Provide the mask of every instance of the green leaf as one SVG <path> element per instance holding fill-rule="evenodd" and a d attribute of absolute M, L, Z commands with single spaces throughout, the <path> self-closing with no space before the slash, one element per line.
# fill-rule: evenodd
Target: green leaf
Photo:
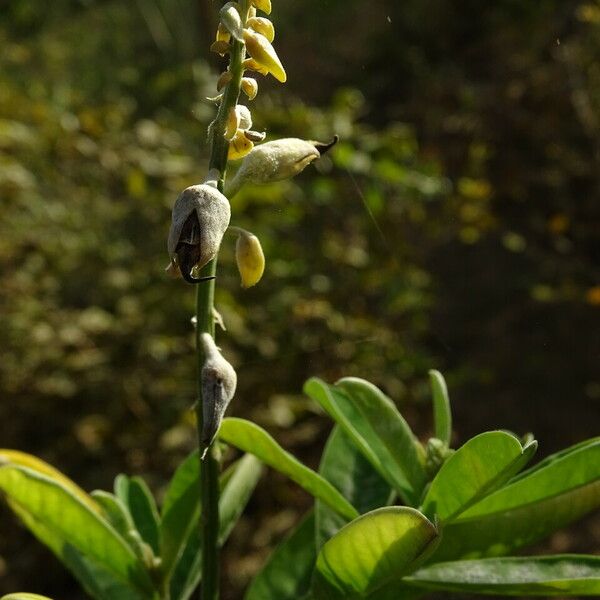
<path fill-rule="evenodd" d="M 43 474 L 60 483 L 83 502 L 96 512 L 99 512 L 99 507 L 87 493 L 70 479 L 57 469 L 37 457 L 20 451 L 5 449 L 0 449 L 0 466 L 11 464 L 28 468 L 36 472 Z"/>
<path fill-rule="evenodd" d="M 313 586 L 313 592 L 317 600 L 363 598 L 399 579 L 413 570 L 428 556 L 438 539 L 438 533 L 435 527 L 426 517 L 416 510 L 408 507 L 387 507 L 369 513 L 358 518 L 345 527 L 325 544 L 318 555 Z"/>
<path fill-rule="evenodd" d="M 417 450 L 418 442 L 407 424 L 391 400 L 373 385 L 363 380 L 352 378 L 342 379 L 333 387 L 316 378 L 308 380 L 304 387 L 305 393 L 319 403 L 353 441 L 365 457 L 388 483 L 397 491 L 408 504 L 417 505 L 426 482 L 426 474 Z"/>
<path fill-rule="evenodd" d="M 256 457 L 247 453 L 237 464 L 235 471 L 227 479 L 226 484 L 222 490 L 219 501 L 219 514 L 220 520 L 219 539 L 219 545 L 223 544 L 238 520 L 256 487 L 263 472 L 262 464 Z"/>
<path fill-rule="evenodd" d="M 315 520 L 312 510 L 299 524 L 287 539 L 278 545 L 263 568 L 253 580 L 245 595 L 243 600 L 295 600 L 305 597 L 309 592 L 313 570 L 317 556 L 314 540 Z"/>
<path fill-rule="evenodd" d="M 199 454 L 197 450 L 186 458 L 178 467 L 170 483 L 163 503 L 160 529 L 162 565 L 164 576 L 168 578 L 184 550 L 191 531 L 198 528 L 198 520 L 200 512 L 199 480 L 200 464 Z"/>
<path fill-rule="evenodd" d="M 442 522 L 450 521 L 486 495 L 494 491 L 514 475 L 535 450 L 536 444 L 530 444 L 525 451 L 516 436 L 500 431 L 482 433 L 468 441 L 446 461 L 433 480 L 423 502 L 422 511 L 431 518 L 435 516 Z"/>
<path fill-rule="evenodd" d="M 21 593 L 14 593 L 7 595 L 3 596 L 0 600 L 51 600 L 50 598 L 36 594 L 19 592 Z"/>
<path fill-rule="evenodd" d="M 405 579 L 411 584 L 431 590 L 439 590 L 479 594 L 510 596 L 542 596 L 546 597 L 559 596 L 600 596 L 600 557 L 569 555 L 557 556 L 510 558 L 501 558 L 440 563 L 419 570 Z"/>
<path fill-rule="evenodd" d="M 219 533 L 219 545 L 224 544 L 251 496 L 262 473 L 262 465 L 253 455 L 246 455 L 237 461 L 225 472 L 220 476 L 221 492 L 219 503 L 220 526 Z M 199 518 L 199 511 L 190 524 L 190 530 L 179 558 L 174 568 L 170 585 L 172 600 L 185 600 L 189 599 L 200 582 L 201 574 L 201 556 L 202 558 Z M 190 472 L 196 469 L 194 482 L 192 488 L 198 496 L 199 484 L 199 462 L 191 459 L 184 468 Z M 179 473 L 181 484 L 183 481 L 183 472 Z M 170 505 L 176 507 L 176 503 Z"/>
<path fill-rule="evenodd" d="M 123 474 L 119 474 L 115 480 L 115 493 L 117 497 L 127 508 L 137 531 L 144 543 L 148 544 L 154 555 L 158 556 L 160 552 L 159 529 L 160 519 L 154 498 L 146 484 L 140 477 L 130 478 Z"/>
<path fill-rule="evenodd" d="M 143 597 L 152 591 L 152 585 L 147 572 L 128 545 L 108 523 L 77 496 L 56 480 L 25 467 L 8 466 L 0 468 L 0 489 L 5 493 L 11 507 L 39 539 L 50 547 L 65 564 L 90 588 L 94 585 L 118 588 L 120 593 L 113 598 L 139 598 L 139 591 Z M 103 576 L 100 584 L 89 580 L 90 571 L 97 571 Z"/>
<path fill-rule="evenodd" d="M 160 552 L 159 533 L 159 516 L 155 501 L 149 489 L 144 481 L 139 477 L 132 477 L 130 481 L 128 493 L 128 507 L 136 527 L 142 538 L 152 549 L 155 555 L 158 556 Z"/>
<path fill-rule="evenodd" d="M 474 505 L 456 520 L 445 527 L 443 539 L 438 550 L 434 556 L 435 560 L 446 560 L 465 557 L 496 556 L 510 553 L 519 548 L 537 542 L 556 530 L 580 518 L 600 506 L 600 439 L 596 439 L 551 456 L 511 481 L 508 485 Z"/>
<path fill-rule="evenodd" d="M 265 431 L 257 425 L 246 420 L 234 418 L 228 418 L 223 421 L 218 435 L 224 441 L 246 452 L 254 455 L 266 464 L 289 477 L 309 493 L 321 500 L 338 513 L 350 520 L 359 515 L 355 508 L 327 481 L 307 467 L 286 451 Z"/>
<path fill-rule="evenodd" d="M 390 504 L 394 494 L 389 485 L 374 469 L 339 426 L 336 426 L 330 435 L 323 453 L 319 470 L 320 474 L 339 490 L 342 494 L 361 514 Z M 318 500 L 315 505 L 316 539 L 316 547 L 319 548 L 348 522 L 348 521 Z"/>
<path fill-rule="evenodd" d="M 448 392 L 445 380 L 442 374 L 438 371 L 430 369 L 429 374 L 433 397 L 435 436 L 449 446 L 451 441 L 452 431 L 452 418 L 451 409 Z"/>
<path fill-rule="evenodd" d="M 88 595 L 96 600 L 148 600 L 148 592 L 141 592 L 122 581 L 104 567 L 85 556 L 67 541 L 57 536 L 55 532 L 46 528 L 42 522 L 35 519 L 31 515 L 9 500 L 9 505 L 31 532 L 36 536 L 39 541 L 49 547 L 57 557 L 74 575 Z"/>
<path fill-rule="evenodd" d="M 129 537 L 130 531 L 136 528 L 129 512 L 121 500 L 111 493 L 100 490 L 95 490 L 90 494 L 94 499 L 102 508 L 103 515 L 124 540 L 129 541 Z"/>

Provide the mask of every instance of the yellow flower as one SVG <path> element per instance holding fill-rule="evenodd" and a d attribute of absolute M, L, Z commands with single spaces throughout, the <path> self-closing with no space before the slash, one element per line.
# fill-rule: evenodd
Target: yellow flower
<path fill-rule="evenodd" d="M 279 81 L 283 83 L 288 79 L 284 68 L 272 45 L 265 36 L 250 29 L 244 29 L 244 38 L 247 50 L 250 55 L 256 62 L 270 73 Z"/>
<path fill-rule="evenodd" d="M 253 142 L 248 139 L 242 129 L 238 129 L 229 146 L 228 153 L 228 160 L 237 160 L 242 158 L 248 154 L 252 150 L 254 146 Z"/>
<path fill-rule="evenodd" d="M 251 58 L 243 60 L 242 66 L 244 70 L 251 70 L 257 72 L 262 75 L 269 75 L 269 69 L 260 64 L 255 60 Z"/>
<path fill-rule="evenodd" d="M 215 41 L 219 41 L 217 42 L 223 41 L 227 43 L 229 43 L 231 36 L 231 35 L 224 25 L 221 23 L 219 23 L 216 34 Z"/>
<path fill-rule="evenodd" d="M 241 88 L 247 96 L 249 100 L 253 100 L 257 96 L 258 90 L 258 84 L 256 80 L 252 78 L 243 77 L 241 83 Z"/>
<path fill-rule="evenodd" d="M 260 242 L 256 236 L 249 232 L 240 229 L 236 245 L 236 260 L 241 279 L 242 287 L 247 288 L 256 285 L 263 275 L 265 267 L 265 257 Z"/>
<path fill-rule="evenodd" d="M 268 41 L 272 43 L 274 39 L 275 35 L 275 30 L 272 22 L 268 19 L 261 17 L 256 17 L 252 18 L 249 18 L 246 23 L 246 26 L 261 34 L 266 37 Z"/>
<path fill-rule="evenodd" d="M 251 0 L 251 4 L 259 10 L 263 11 L 264 13 L 269 14 L 271 13 L 271 0 Z"/>

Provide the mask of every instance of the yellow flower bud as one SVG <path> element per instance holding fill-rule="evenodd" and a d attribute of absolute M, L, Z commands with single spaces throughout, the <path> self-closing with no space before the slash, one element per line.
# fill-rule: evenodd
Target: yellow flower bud
<path fill-rule="evenodd" d="M 258 90 L 258 84 L 256 80 L 252 78 L 243 77 L 241 83 L 241 87 L 244 93 L 245 93 L 249 100 L 253 100 L 257 96 Z"/>
<path fill-rule="evenodd" d="M 271 0 L 251 0 L 251 4 L 257 8 L 257 9 L 262 11 L 267 14 L 271 14 Z"/>
<path fill-rule="evenodd" d="M 270 20 L 263 17 L 255 17 L 247 20 L 246 25 L 249 29 L 250 28 L 266 37 L 269 42 L 273 42 L 275 35 L 275 31 L 273 23 Z"/>
<path fill-rule="evenodd" d="M 256 285 L 263 275 L 265 267 L 265 257 L 260 242 L 257 237 L 249 232 L 239 229 L 240 233 L 236 243 L 236 260 L 241 279 L 242 287 L 247 288 Z"/>
<path fill-rule="evenodd" d="M 248 154 L 253 149 L 254 145 L 245 135 L 245 131 L 238 129 L 233 139 L 231 140 L 228 151 L 228 160 L 237 160 L 242 158 Z"/>
<path fill-rule="evenodd" d="M 256 16 L 257 12 L 256 13 L 256 9 L 254 6 L 250 6 L 250 7 L 248 10 L 248 18 L 252 18 Z"/>
<path fill-rule="evenodd" d="M 284 68 L 272 45 L 265 36 L 250 29 L 244 29 L 244 38 L 247 50 L 251 57 L 260 65 L 267 69 L 269 73 L 273 75 L 277 80 L 283 83 L 288 79 Z"/>

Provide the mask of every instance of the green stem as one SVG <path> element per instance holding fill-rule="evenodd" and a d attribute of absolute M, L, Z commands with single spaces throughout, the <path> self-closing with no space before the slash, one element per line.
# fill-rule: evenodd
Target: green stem
<path fill-rule="evenodd" d="M 201 501 L 202 567 L 201 600 L 219 600 L 219 551 L 218 544 L 219 522 L 219 475 L 220 467 L 217 449 L 211 443 L 201 467 L 200 487 Z M 226 176 L 228 149 L 229 145 L 224 136 L 229 112 L 238 102 L 243 71 L 242 62 L 245 56 L 245 47 L 243 43 L 232 40 L 230 67 L 232 78 L 226 88 L 216 117 L 210 128 L 209 140 L 211 147 L 209 167 L 220 172 L 218 187 L 222 193 Z M 214 304 L 215 280 L 197 285 L 196 312 L 196 339 L 199 401 L 196 408 L 199 443 L 202 444 L 202 435 L 203 419 L 201 373 L 205 358 L 200 340 L 201 334 L 206 332 L 214 337 L 215 331 L 213 314 Z M 217 260 L 216 258 L 202 269 L 201 276 L 215 276 Z M 242 0 L 241 5 L 243 22 L 247 18 L 248 0 Z"/>

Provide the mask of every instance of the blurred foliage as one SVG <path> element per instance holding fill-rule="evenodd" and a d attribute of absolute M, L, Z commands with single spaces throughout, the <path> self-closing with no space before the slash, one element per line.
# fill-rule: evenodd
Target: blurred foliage
<path fill-rule="evenodd" d="M 314 465 L 329 426 L 300 393 L 303 381 L 313 374 L 330 381 L 347 374 L 365 377 L 388 391 L 421 434 L 428 430 L 426 370 L 435 366 L 447 372 L 462 440 L 485 427 L 534 428 L 545 453 L 599 433 L 600 407 L 598 316 L 600 309 L 600 2 L 546 0 L 536 3 L 502 0 L 482 9 L 481 3 L 440 1 L 276 0 L 277 48 L 288 69 L 289 83 L 282 91 L 261 77 L 261 94 L 253 107 L 254 121 L 270 138 L 293 135 L 326 140 L 337 132 L 343 140 L 333 154 L 292 182 L 246 189 L 233 200 L 233 223 L 259 235 L 268 260 L 264 279 L 250 291 L 241 290 L 233 256 L 234 238 L 226 239 L 220 261 L 217 304 L 229 331 L 218 340 L 238 370 L 239 386 L 231 411 L 273 428 L 279 440 Z M 205 56 L 215 8 L 211 2 L 148 0 L 55 0 L 43 8 L 33 0 L 11 0 L 0 15 L 0 415 L 3 445 L 39 454 L 90 488 L 108 487 L 119 470 L 145 475 L 157 491 L 195 441 L 189 408 L 194 401 L 192 316 L 195 290 L 164 275 L 170 207 L 179 190 L 202 179 L 206 170 L 206 130 L 215 108 L 203 98 L 214 95 L 215 59 Z M 236 598 L 273 543 L 292 524 L 308 499 L 272 474 L 250 505 L 250 515 L 233 536 L 224 567 L 230 598 Z M 0 552 L 0 594 L 27 586 L 47 555 L 2 512 Z M 57 564 L 36 579 L 36 591 L 75 599 L 69 580 Z M 600 537 L 596 520 L 575 548 L 588 551 Z M 555 551 L 568 549 L 573 541 L 553 540 Z"/>

